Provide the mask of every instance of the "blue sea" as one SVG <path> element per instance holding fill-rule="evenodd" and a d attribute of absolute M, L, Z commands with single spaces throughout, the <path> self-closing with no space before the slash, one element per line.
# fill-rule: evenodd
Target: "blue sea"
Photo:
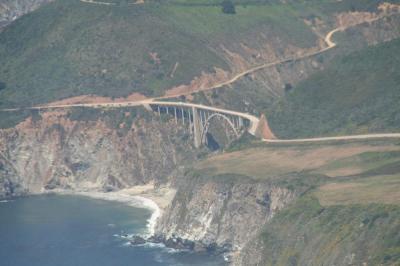
<path fill-rule="evenodd" d="M 131 207 L 122 203 L 93 199 L 80 196 L 54 195 L 41 195 L 14 199 L 0 202 L 0 266 L 121 266 L 136 265 L 141 266 L 164 265 L 225 265 L 223 258 L 204 253 L 197 253 L 186 251 L 179 251 L 166 248 L 161 245 L 155 245 L 131 246 L 123 236 L 127 234 L 146 234 L 146 223 L 151 214 L 148 210 Z"/>

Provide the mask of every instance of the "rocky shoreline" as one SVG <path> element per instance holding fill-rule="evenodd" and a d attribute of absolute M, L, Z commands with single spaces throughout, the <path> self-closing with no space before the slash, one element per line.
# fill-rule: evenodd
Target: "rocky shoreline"
<path fill-rule="evenodd" d="M 128 204 L 130 206 L 138 208 L 144 208 L 150 210 L 152 214 L 147 223 L 148 231 L 147 235 L 141 235 L 125 236 L 129 241 L 130 245 L 134 246 L 148 244 L 162 244 L 167 248 L 178 250 L 193 252 L 206 252 L 214 256 L 224 255 L 224 257 L 232 251 L 232 246 L 227 244 L 223 246 L 219 246 L 216 242 L 206 244 L 199 241 L 191 240 L 174 235 L 167 237 L 161 233 L 155 230 L 157 223 L 161 217 L 165 206 L 160 206 L 152 199 L 144 197 L 141 195 L 130 195 L 123 191 L 109 192 L 81 192 L 61 191 L 57 191 L 56 194 L 61 194 L 78 195 L 93 198 L 120 202 Z"/>
<path fill-rule="evenodd" d="M 51 193 L 61 194 L 68 195 L 76 195 L 88 197 L 98 199 L 112 201 L 120 202 L 136 208 L 142 208 L 150 210 L 152 213 L 150 217 L 147 222 L 148 236 L 154 235 L 157 221 L 161 215 L 162 211 L 155 201 L 151 199 L 144 197 L 140 195 L 132 195 L 119 191 L 115 192 L 111 192 L 81 191 L 58 190 L 54 191 L 49 192 Z"/>
<path fill-rule="evenodd" d="M 172 238 L 167 238 L 162 235 L 158 234 L 148 237 L 144 237 L 139 235 L 135 235 L 130 238 L 129 243 L 132 245 L 142 245 L 147 243 L 158 244 L 164 244 L 167 248 L 171 248 L 177 250 L 184 250 L 196 252 L 207 252 L 214 255 L 220 255 L 231 252 L 231 245 L 226 245 L 221 247 L 214 243 L 207 245 L 205 245 L 199 242 L 186 239 L 176 236 L 170 237 Z"/>

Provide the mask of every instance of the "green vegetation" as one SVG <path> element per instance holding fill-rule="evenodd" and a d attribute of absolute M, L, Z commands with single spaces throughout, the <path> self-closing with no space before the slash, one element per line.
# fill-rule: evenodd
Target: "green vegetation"
<path fill-rule="evenodd" d="M 337 145 L 337 151 L 329 151 L 326 146 L 306 147 L 291 147 L 298 149 L 303 149 L 302 156 L 307 157 L 314 152 L 325 158 L 327 157 L 322 149 L 336 157 L 339 153 L 342 158 L 330 162 L 332 157 L 323 165 L 312 171 L 293 172 L 293 168 L 286 168 L 288 173 L 272 181 L 276 184 L 301 193 L 301 197 L 274 217 L 271 222 L 267 223 L 260 238 L 263 248 L 264 265 L 310 265 L 310 261 L 315 265 L 343 265 L 347 264 L 360 265 L 365 261 L 370 265 L 396 265 L 400 262 L 399 249 L 400 244 L 397 232 L 400 230 L 400 187 L 399 164 L 400 156 L 399 151 L 389 151 L 359 152 L 355 155 L 349 156 L 349 151 L 361 148 L 364 145 Z M 341 167 L 358 169 L 358 175 L 347 177 L 342 176 L 334 178 L 314 173 L 324 173 L 327 166 L 331 167 L 335 166 L 337 171 Z M 387 175 L 382 176 L 390 163 L 397 166 L 397 174 Z M 291 162 L 297 159 L 296 153 L 286 157 L 286 161 Z M 268 164 L 264 170 L 266 174 L 271 168 L 276 165 Z M 275 148 L 279 153 L 283 153 L 287 147 L 280 150 Z M 348 146 L 346 150 L 339 147 Z M 374 171 L 369 170 L 374 167 Z"/>
<path fill-rule="evenodd" d="M 31 116 L 33 117 L 37 117 L 37 111 L 23 110 L 22 111 L 12 112 L 8 112 L 0 111 L 0 129 L 4 129 L 11 128 L 15 127 L 16 125 Z"/>
<path fill-rule="evenodd" d="M 393 174 L 387 170 L 400 163 L 400 148 L 391 141 L 375 144 L 364 142 L 345 144 L 299 145 L 279 145 L 273 146 L 269 145 L 253 147 L 240 150 L 236 150 L 212 156 L 195 164 L 194 168 L 217 174 L 229 174 L 231 173 L 250 176 L 257 180 L 277 180 L 280 182 L 288 177 L 293 178 L 308 176 L 325 176 L 329 177 L 358 176 L 364 174 L 365 176 Z"/>
<path fill-rule="evenodd" d="M 307 8 L 302 6 L 298 10 L 296 6 L 277 4 L 249 5 L 236 5 L 235 10 L 235 15 L 227 15 L 222 12 L 220 5 L 186 5 L 172 4 L 163 6 L 170 16 L 164 18 L 178 29 L 192 32 L 197 36 L 208 41 L 214 46 L 223 43 L 228 45 L 232 42 L 244 41 L 246 37 L 252 37 L 256 34 L 258 35 L 261 31 L 275 36 L 279 36 L 282 40 L 303 47 L 309 47 L 314 45 L 317 38 L 307 25 L 302 21 L 303 14 L 301 10 Z"/>
<path fill-rule="evenodd" d="M 167 89 L 179 84 L 186 84 L 204 71 L 212 73 L 215 67 L 229 69 L 224 57 L 218 50 L 221 44 L 229 45 L 235 42 L 242 41 L 261 31 L 280 37 L 283 41 L 302 46 L 310 46 L 315 44 L 316 37 L 302 21 L 301 13 L 293 6 L 279 4 L 261 3 L 254 5 L 240 5 L 235 8 L 236 13 L 233 17 L 222 13 L 221 5 L 209 4 L 191 5 L 180 2 L 168 2 L 148 1 L 141 5 L 125 5 L 105 6 L 83 3 L 77 0 L 59 0 L 42 7 L 38 10 L 22 17 L 5 29 L 0 35 L 0 57 L 3 61 L 0 65 L 0 80 L 4 85 L 0 91 L 1 107 L 28 106 L 83 94 L 93 94 L 112 97 L 119 97 L 138 92 L 148 95 L 160 95 Z M 177 62 L 179 65 L 173 75 L 170 74 Z"/>
<path fill-rule="evenodd" d="M 192 165 L 197 176 L 207 179 L 211 178 L 218 179 L 222 177 L 227 180 L 231 177 L 236 181 L 238 176 L 246 177 L 245 181 L 249 179 L 255 182 L 264 182 L 294 191 L 299 194 L 303 194 L 328 183 L 327 189 L 332 188 L 328 185 L 333 182 L 338 183 L 345 187 L 353 188 L 360 196 L 352 195 L 347 199 L 343 196 L 343 201 L 353 199 L 357 201 L 372 196 L 368 201 L 386 203 L 391 201 L 395 192 L 400 189 L 400 179 L 397 174 L 400 170 L 400 149 L 392 141 L 378 143 L 362 143 L 311 145 L 279 145 L 254 148 L 248 148 L 240 150 L 232 149 L 223 154 L 211 156 Z M 322 191 L 319 195 L 326 193 Z M 343 190 L 346 196 L 347 191 Z M 335 195 L 335 191 L 330 194 Z"/>
<path fill-rule="evenodd" d="M 368 177 L 352 181 L 350 181 L 331 183 L 324 185 L 317 190 L 315 194 L 323 206 L 341 205 L 362 204 L 376 203 L 400 205 L 400 174 L 395 175 L 379 176 Z"/>
<path fill-rule="evenodd" d="M 400 151 L 396 141 L 376 142 L 369 143 L 365 141 L 360 143 L 311 145 L 279 145 L 245 149 L 212 156 L 194 165 L 194 169 L 186 174 L 187 182 L 198 184 L 209 181 L 226 184 L 245 182 L 265 183 L 294 191 L 298 198 L 273 217 L 271 221 L 266 223 L 260 235 L 254 240 L 262 246 L 263 265 L 361 265 L 365 262 L 369 265 L 397 265 L 400 261 L 400 239 L 398 233 L 400 229 L 400 177 L 399 173 Z M 395 173 L 388 174 L 388 168 L 397 166 Z M 340 175 L 350 169 L 354 172 L 349 175 Z M 333 171 L 341 171 L 335 175 Z"/>
<path fill-rule="evenodd" d="M 148 95 L 159 95 L 166 89 L 178 84 L 187 83 L 202 71 L 212 72 L 214 66 L 227 69 L 225 62 L 213 51 L 206 46 L 200 36 L 195 36 L 188 31 L 176 28 L 172 23 L 168 23 L 165 18 L 171 15 L 168 9 L 155 4 L 130 6 L 121 8 L 117 6 L 101 6 L 82 3 L 77 0 L 60 0 L 47 5 L 15 22 L 0 34 L 0 57 L 2 61 L 0 68 L 0 80 L 8 85 L 0 92 L 1 106 L 27 106 L 82 94 L 94 94 L 114 97 L 125 96 L 133 92 L 138 92 Z M 180 65 L 173 77 L 169 75 L 177 61 Z"/>
<path fill-rule="evenodd" d="M 277 214 L 266 226 L 260 240 L 263 244 L 264 265 L 362 265 L 364 261 L 369 265 L 397 265 L 400 261 L 399 251 L 400 244 L 398 234 L 400 230 L 400 206 L 376 204 L 337 206 L 324 207 L 320 205 L 316 199 L 308 195 L 303 197 L 291 206 Z"/>
<path fill-rule="evenodd" d="M 400 71 L 399 67 L 400 63 L 400 38 L 387 43 L 368 48 L 334 60 L 324 71 L 317 73 L 301 83 L 295 88 L 288 92 L 285 98 L 271 107 L 267 113 L 271 127 L 278 136 L 291 138 L 330 135 L 379 132 L 391 132 L 400 130 Z"/>
<path fill-rule="evenodd" d="M 242 136 L 239 139 L 235 140 L 231 143 L 226 151 L 230 152 L 235 151 L 242 150 L 249 147 L 251 145 L 258 141 L 256 137 L 247 132 L 244 132 Z"/>
<path fill-rule="evenodd" d="M 370 0 L 366 5 L 365 1 L 354 0 L 341 2 L 333 1 L 288 1 L 287 5 L 278 1 L 248 0 L 230 1 L 235 9 L 235 15 L 225 15 L 222 10 L 222 0 L 202 0 L 148 1 L 140 5 L 125 5 L 133 1 L 123 0 L 109 0 L 118 5 L 110 6 L 88 4 L 75 0 L 57 0 L 19 19 L 4 30 L 0 35 L 0 57 L 3 61 L 0 65 L 0 107 L 30 106 L 63 98 L 85 94 L 93 94 L 112 97 L 119 97 L 138 92 L 148 95 L 161 95 L 167 89 L 176 85 L 185 84 L 203 72 L 213 72 L 215 67 L 229 69 L 226 59 L 220 50 L 221 44 L 228 47 L 244 41 L 250 46 L 257 45 L 255 38 L 261 33 L 270 36 L 278 36 L 282 42 L 302 47 L 309 47 L 315 45 L 317 37 L 302 20 L 307 19 L 318 18 L 329 21 L 332 13 L 354 9 L 359 10 L 374 9 L 379 1 Z M 267 101 L 260 98 L 260 106 Z M 178 68 L 170 75 L 178 62 Z M 243 94 L 252 93 L 251 89 Z"/>
<path fill-rule="evenodd" d="M 6 84 L 5 83 L 0 81 L 0 91 L 5 89 L 6 88 Z"/>
<path fill-rule="evenodd" d="M 334 160 L 325 166 L 317 170 L 316 173 L 325 174 L 330 176 L 351 175 L 356 175 L 362 173 L 365 175 L 369 175 L 377 169 L 380 169 L 380 173 L 383 174 L 389 173 L 383 170 L 389 168 L 394 164 L 398 164 L 400 168 L 400 151 L 388 151 L 386 152 L 367 152 L 341 159 Z"/>
<path fill-rule="evenodd" d="M 224 0 L 221 5 L 222 5 L 222 12 L 228 14 L 235 14 L 236 12 L 235 7 L 233 2 L 229 0 Z"/>
<path fill-rule="evenodd" d="M 80 107 L 78 108 L 71 108 L 68 112 L 67 116 L 70 120 L 74 121 L 95 122 L 103 122 L 107 127 L 112 129 L 116 129 L 117 133 L 122 136 L 126 134 L 132 130 L 132 125 L 136 123 L 139 119 L 143 119 L 148 120 L 151 116 L 147 111 L 141 108 L 134 107 L 116 108 L 103 108 L 97 109 Z"/>

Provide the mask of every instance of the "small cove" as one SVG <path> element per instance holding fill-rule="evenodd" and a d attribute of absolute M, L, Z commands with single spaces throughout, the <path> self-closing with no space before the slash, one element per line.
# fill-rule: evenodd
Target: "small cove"
<path fill-rule="evenodd" d="M 146 224 L 151 214 L 150 210 L 129 206 L 123 203 L 90 198 L 76 195 L 42 195 L 14 199 L 0 202 L 0 255 L 1 265 L 8 266 L 20 266 L 24 265 L 35 266 L 71 265 L 78 266 L 95 266 L 144 265 L 148 266 L 157 265 L 225 265 L 222 258 L 203 253 L 180 252 L 157 245 L 129 246 L 128 241 L 121 236 L 128 234 L 145 234 L 147 230 Z"/>

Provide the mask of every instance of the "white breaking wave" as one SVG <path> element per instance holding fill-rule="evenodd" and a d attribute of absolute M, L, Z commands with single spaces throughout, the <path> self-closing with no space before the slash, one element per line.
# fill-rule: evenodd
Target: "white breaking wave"
<path fill-rule="evenodd" d="M 171 254 L 186 252 L 189 250 L 178 249 L 170 248 L 171 247 L 166 247 L 165 244 L 161 243 L 155 243 L 147 242 L 143 244 L 134 245 L 133 246 L 131 242 L 126 242 L 122 245 L 125 246 L 131 246 L 142 247 L 152 249 L 159 249 L 163 251 L 164 252 Z"/>
<path fill-rule="evenodd" d="M 150 199 L 139 196 L 135 196 L 134 198 L 140 201 L 143 207 L 144 207 L 152 211 L 152 215 L 151 216 L 148 220 L 147 227 L 150 235 L 154 235 L 155 231 L 155 228 L 158 220 L 161 215 L 161 210 L 155 202 Z"/>
<path fill-rule="evenodd" d="M 79 192 L 63 191 L 61 190 L 56 193 L 74 195 L 79 195 L 97 199 L 99 199 L 124 203 L 130 206 L 138 208 L 142 208 L 150 210 L 152 213 L 150 217 L 147 221 L 147 236 L 151 236 L 154 235 L 157 221 L 161 215 L 161 210 L 158 206 L 153 200 L 140 196 L 134 196 L 122 193 L 116 192 L 110 192 L 106 193 L 102 192 Z"/>

